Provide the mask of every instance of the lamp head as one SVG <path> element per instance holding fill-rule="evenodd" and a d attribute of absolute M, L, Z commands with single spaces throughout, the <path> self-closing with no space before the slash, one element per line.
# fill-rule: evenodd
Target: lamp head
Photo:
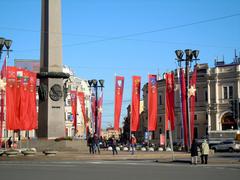
<path fill-rule="evenodd" d="M 175 53 L 177 57 L 178 60 L 181 60 L 183 56 L 184 52 L 181 50 L 176 50 Z"/>
<path fill-rule="evenodd" d="M 102 79 L 100 79 L 99 82 L 102 88 L 103 86 L 104 88 L 104 80 Z"/>
<path fill-rule="evenodd" d="M 186 49 L 185 52 L 187 59 L 192 59 L 192 54 L 193 56 L 192 51 L 191 49 L 190 49 Z"/>
<path fill-rule="evenodd" d="M 4 43 L 8 51 L 10 49 L 12 42 L 12 40 L 7 39 L 6 38 Z"/>
<path fill-rule="evenodd" d="M 1 52 L 4 46 L 4 43 L 5 39 L 1 37 L 0 38 L 0 50 Z"/>
<path fill-rule="evenodd" d="M 93 86 L 96 87 L 97 87 L 98 81 L 95 79 L 93 79 L 92 82 L 93 82 Z"/>
<path fill-rule="evenodd" d="M 195 59 L 197 59 L 199 54 L 199 50 L 195 50 L 192 52 Z"/>
<path fill-rule="evenodd" d="M 92 80 L 88 80 L 88 83 L 91 88 L 93 81 Z"/>

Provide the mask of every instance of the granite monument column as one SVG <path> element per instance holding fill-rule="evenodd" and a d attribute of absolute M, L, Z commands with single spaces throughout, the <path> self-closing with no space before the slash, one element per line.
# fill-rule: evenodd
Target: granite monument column
<path fill-rule="evenodd" d="M 61 20 L 61 0 L 42 0 L 41 32 L 41 43 L 40 66 L 40 73 L 37 75 L 40 80 L 39 95 L 38 125 L 37 136 L 40 138 L 52 139 L 65 136 L 64 108 L 63 80 L 67 76 L 63 73 L 62 58 L 62 43 Z"/>

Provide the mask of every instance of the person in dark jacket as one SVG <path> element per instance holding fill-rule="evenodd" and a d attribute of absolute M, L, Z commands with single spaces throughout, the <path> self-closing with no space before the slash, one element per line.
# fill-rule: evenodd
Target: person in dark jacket
<path fill-rule="evenodd" d="M 94 149 L 93 145 L 94 147 L 93 142 L 93 136 L 90 134 L 88 138 L 87 143 L 89 147 L 89 152 L 90 154 L 94 154 Z"/>
<path fill-rule="evenodd" d="M 116 150 L 117 146 L 117 141 L 114 136 L 111 138 L 111 141 L 112 151 L 113 155 L 117 154 L 116 155 L 118 154 L 117 148 Z"/>
<path fill-rule="evenodd" d="M 196 165 L 197 164 L 198 156 L 198 147 L 197 143 L 195 139 L 193 139 L 190 151 L 191 151 L 191 163 Z"/>

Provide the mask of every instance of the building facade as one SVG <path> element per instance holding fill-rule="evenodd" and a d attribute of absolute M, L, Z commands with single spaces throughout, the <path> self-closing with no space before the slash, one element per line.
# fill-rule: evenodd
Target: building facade
<path fill-rule="evenodd" d="M 239 117 L 240 111 L 240 61 L 238 57 L 238 60 L 230 64 L 226 64 L 223 62 L 215 64 L 215 67 L 209 68 L 207 64 L 198 64 L 195 102 L 194 131 L 194 138 L 203 138 L 211 136 L 217 138 L 234 138 L 235 133 L 239 133 L 240 125 Z M 150 142 L 157 144 L 160 144 L 160 138 L 163 134 L 168 140 L 168 135 L 165 130 L 165 93 L 166 83 L 164 78 L 157 80 L 158 94 L 158 103 L 157 126 L 156 131 L 148 133 L 147 131 L 148 117 L 148 83 L 145 84 L 142 89 L 143 93 L 144 110 L 140 115 L 140 125 L 139 132 L 137 132 L 138 139 L 143 139 L 146 135 L 146 131 L 150 136 Z M 180 94 L 180 83 L 178 74 L 178 70 L 175 70 L 175 129 L 172 133 L 173 138 L 173 142 L 179 143 L 183 143 L 183 131 Z M 190 71 L 190 79 L 192 73 Z"/>
<path fill-rule="evenodd" d="M 208 77 L 208 110 L 208 126 L 210 134 L 213 138 L 222 137 L 229 138 L 227 137 L 232 137 L 232 134 L 236 134 L 240 128 L 239 115 L 240 117 L 240 58 L 236 57 L 234 62 L 230 64 L 225 64 L 224 61 L 219 61 L 215 63 L 215 68 L 209 69 Z"/>

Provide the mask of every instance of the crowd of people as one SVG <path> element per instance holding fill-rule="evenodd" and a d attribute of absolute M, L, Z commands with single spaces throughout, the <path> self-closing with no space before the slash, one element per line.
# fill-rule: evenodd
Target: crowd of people
<path fill-rule="evenodd" d="M 87 142 L 87 144 L 89 148 L 89 153 L 92 154 L 100 154 L 100 146 L 104 149 L 108 149 L 106 148 L 111 147 L 113 156 L 114 155 L 117 155 L 118 153 L 117 147 L 119 143 L 119 141 L 113 136 L 107 140 L 102 138 L 101 136 L 100 139 L 97 135 L 97 134 L 92 135 L 91 133 L 88 137 Z M 137 141 L 135 136 L 132 133 L 130 140 L 129 139 L 130 145 L 130 151 L 133 156 L 135 149 Z"/>
<path fill-rule="evenodd" d="M 117 155 L 118 154 L 118 150 L 117 147 L 119 143 L 119 141 L 113 136 L 107 140 L 100 137 L 100 138 L 95 134 L 93 135 L 89 135 L 88 139 L 87 140 L 87 144 L 89 148 L 89 153 L 92 154 L 100 154 L 100 146 L 104 149 L 108 149 L 106 148 L 111 147 L 112 153 L 113 155 Z M 201 163 L 202 164 L 208 164 L 209 146 L 206 139 L 205 138 L 201 144 L 200 144 L 194 139 L 192 142 L 190 151 L 191 155 L 191 163 L 196 165 L 198 162 L 198 158 L 200 155 Z M 133 133 L 129 140 L 129 153 L 130 151 L 132 155 L 134 155 L 137 142 L 137 140 Z"/>

